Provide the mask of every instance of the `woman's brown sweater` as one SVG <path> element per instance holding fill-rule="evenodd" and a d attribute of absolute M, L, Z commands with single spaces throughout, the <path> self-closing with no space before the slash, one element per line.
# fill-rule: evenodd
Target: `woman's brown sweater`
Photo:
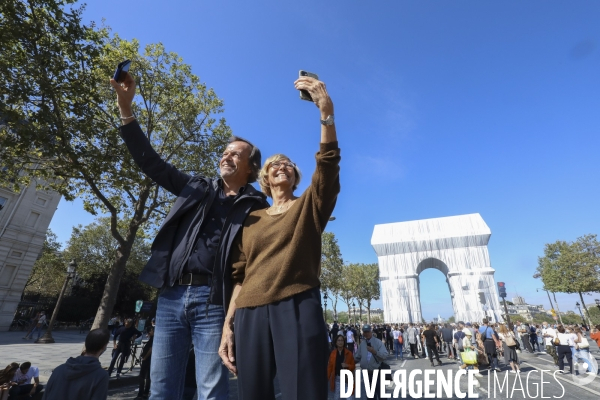
<path fill-rule="evenodd" d="M 286 212 L 278 215 L 268 215 L 264 209 L 253 212 L 246 218 L 242 231 L 237 237 L 232 249 L 233 271 L 232 277 L 234 284 L 242 284 L 242 288 L 235 302 L 237 308 L 255 307 L 276 302 L 320 285 L 321 236 L 336 204 L 337 196 L 340 190 L 339 175 L 340 150 L 337 142 L 321 143 L 320 150 L 316 155 L 317 165 L 311 184 Z"/>

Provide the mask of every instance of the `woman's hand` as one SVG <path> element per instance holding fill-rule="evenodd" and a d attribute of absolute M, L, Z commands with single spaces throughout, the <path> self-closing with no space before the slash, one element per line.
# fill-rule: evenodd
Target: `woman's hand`
<path fill-rule="evenodd" d="M 344 368 L 348 368 L 348 364 L 345 363 L 341 363 L 341 367 Z"/>
<path fill-rule="evenodd" d="M 333 103 L 327 92 L 325 83 L 314 78 L 310 77 L 299 77 L 294 83 L 296 89 L 308 91 L 314 102 L 321 112 L 322 120 L 334 114 Z"/>
<path fill-rule="evenodd" d="M 234 333 L 230 325 L 226 322 L 224 326 L 221 341 L 219 348 L 219 354 L 222 360 L 222 362 L 227 368 L 230 371 L 235 375 L 237 375 L 237 369 L 235 365 L 235 359 L 234 344 L 235 342 Z"/>

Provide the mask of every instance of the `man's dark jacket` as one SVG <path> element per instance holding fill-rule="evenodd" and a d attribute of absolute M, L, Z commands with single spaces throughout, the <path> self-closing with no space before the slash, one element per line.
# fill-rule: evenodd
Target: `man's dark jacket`
<path fill-rule="evenodd" d="M 196 244 L 192 241 L 175 243 L 175 238 L 180 218 L 193 208 L 201 212 L 202 218 L 194 230 L 195 237 L 218 192 L 220 180 L 202 177 L 198 175 L 192 176 L 182 172 L 163 160 L 154 150 L 138 123 L 135 121 L 120 127 L 120 132 L 134 160 L 144 173 L 160 186 L 178 196 L 163 223 L 151 247 L 152 255 L 138 279 L 156 288 L 171 287 L 179 277 L 184 265 Z M 225 221 L 216 255 L 213 271 L 209 303 L 223 306 L 226 312 L 232 291 L 231 272 L 231 246 L 247 215 L 252 211 L 268 207 L 265 196 L 248 183 L 243 192 L 235 201 Z"/>
<path fill-rule="evenodd" d="M 69 358 L 66 363 L 59 366 L 53 371 L 46 386 L 43 400 L 103 400 L 107 399 L 109 377 L 107 371 L 103 369 L 97 357 L 84 356 L 80 356 L 75 358 Z"/>

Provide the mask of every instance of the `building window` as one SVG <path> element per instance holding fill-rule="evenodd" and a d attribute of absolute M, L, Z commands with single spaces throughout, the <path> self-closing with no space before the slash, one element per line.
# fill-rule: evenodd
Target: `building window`
<path fill-rule="evenodd" d="M 25 225 L 30 228 L 35 228 L 38 220 L 40 216 L 40 214 L 35 212 L 31 212 L 29 215 L 29 216 L 26 221 Z"/>
<path fill-rule="evenodd" d="M 16 270 L 16 266 L 9 265 L 5 265 L 1 272 L 0 273 L 0 286 L 10 286 L 14 273 Z"/>
<path fill-rule="evenodd" d="M 23 256 L 23 252 L 15 250 L 13 250 L 10 254 L 11 257 L 20 258 Z"/>
<path fill-rule="evenodd" d="M 6 204 L 8 200 L 7 198 L 1 197 L 0 198 L 0 210 L 2 210 Z"/>
<path fill-rule="evenodd" d="M 43 207 L 45 207 L 48 201 L 45 199 L 41 197 L 37 197 L 35 203 L 37 205 Z"/>

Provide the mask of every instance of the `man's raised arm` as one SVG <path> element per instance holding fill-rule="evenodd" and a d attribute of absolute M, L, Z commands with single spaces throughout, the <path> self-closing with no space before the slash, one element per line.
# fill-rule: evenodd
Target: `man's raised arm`
<path fill-rule="evenodd" d="M 191 176 L 178 170 L 178 169 L 163 160 L 160 156 L 152 147 L 149 141 L 139 125 L 133 113 L 131 105 L 135 94 L 135 82 L 133 78 L 129 73 L 124 73 L 127 75 L 121 84 L 112 79 L 110 81 L 111 85 L 115 90 L 117 94 L 117 98 L 122 124 L 120 128 L 120 133 L 137 165 L 141 168 L 144 173 L 159 185 L 170 192 L 178 196 L 186 184 L 189 180 Z"/>

